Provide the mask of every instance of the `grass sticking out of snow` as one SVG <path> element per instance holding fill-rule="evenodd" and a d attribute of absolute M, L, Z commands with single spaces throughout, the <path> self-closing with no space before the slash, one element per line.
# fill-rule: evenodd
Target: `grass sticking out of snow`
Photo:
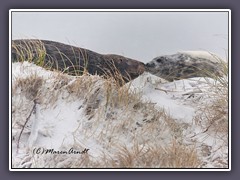
<path fill-rule="evenodd" d="M 81 76 L 71 76 L 57 72 L 52 72 L 30 63 L 13 63 L 12 110 L 12 160 L 14 168 L 139 168 L 184 168 L 227 167 L 227 150 L 226 137 L 222 138 L 228 131 L 227 109 L 228 105 L 228 78 L 216 76 L 215 80 L 203 79 L 199 80 L 195 79 L 181 80 L 174 82 L 163 82 L 157 77 L 146 74 L 123 86 L 116 83 L 112 77 L 105 79 L 85 73 Z M 53 149 L 57 151 L 67 151 L 71 148 L 79 150 L 89 149 L 88 153 L 79 155 L 71 154 L 34 154 L 33 150 L 40 147 L 46 149 Z M 35 111 L 31 115 L 29 121 L 24 125 L 34 104 L 34 100 L 38 100 Z M 16 146 L 21 130 L 23 131 L 19 144 L 18 151 Z"/>
<path fill-rule="evenodd" d="M 200 106 L 198 114 L 195 119 L 197 123 L 199 123 L 206 131 L 211 130 L 217 133 L 222 132 L 226 134 L 227 137 L 228 133 L 228 120 L 229 122 L 228 115 L 228 93 L 229 95 L 228 88 L 228 67 L 227 63 L 223 62 L 221 63 L 222 69 L 222 74 L 224 74 L 224 76 L 218 77 L 220 76 L 215 76 L 213 80 L 209 81 L 211 80 L 206 79 L 206 83 L 208 84 L 209 88 L 209 90 L 208 95 L 210 100 Z"/>
<path fill-rule="evenodd" d="M 137 164 L 125 164 L 124 148 L 129 155 L 133 156 L 131 148 L 137 148 L 132 145 L 144 146 L 155 145 L 162 152 L 164 152 L 161 147 L 165 148 L 175 136 L 171 130 L 174 123 L 169 123 L 169 117 L 162 108 L 157 108 L 150 102 L 143 102 L 139 93 L 131 91 L 129 84 L 123 87 L 114 84 L 112 79 L 103 79 L 98 76 L 94 76 L 86 74 L 79 77 L 73 77 L 53 72 L 49 72 L 34 65 L 13 63 L 14 81 L 12 94 L 13 102 L 13 122 L 12 126 L 13 132 L 13 144 L 15 144 L 21 130 L 24 130 L 19 145 L 19 152 L 13 147 L 13 161 L 15 167 L 52 167 L 54 163 L 57 165 L 53 167 L 74 167 L 77 165 L 66 160 L 66 164 L 61 161 L 59 156 L 55 159 L 51 156 L 41 156 L 32 154 L 33 147 L 39 147 L 61 149 L 64 147 L 85 147 L 89 149 L 89 160 L 84 159 L 87 155 L 80 156 L 78 167 L 94 167 L 94 164 L 100 164 L 104 167 L 109 166 L 110 159 L 106 160 L 106 164 L 99 163 L 102 154 L 107 154 L 114 159 L 114 166 L 138 167 Z M 33 105 L 33 100 L 37 98 L 39 100 L 35 110 L 26 126 L 23 126 L 30 112 L 29 111 Z M 24 77 L 20 78 L 21 70 L 18 66 L 26 66 Z M 20 154 L 31 162 L 24 161 L 18 162 Z M 146 167 L 143 160 L 139 160 L 136 156 L 136 162 L 142 161 L 138 166 Z M 156 151 L 150 150 L 147 156 L 155 155 Z M 156 167 L 152 163 L 149 167 Z M 73 159 L 71 155 L 68 160 Z"/>
<path fill-rule="evenodd" d="M 143 146 L 135 144 L 130 148 L 123 146 L 119 148 L 115 156 L 111 158 L 107 157 L 102 161 L 106 163 L 103 165 L 107 167 L 124 168 L 198 168 L 200 164 L 196 151 L 194 147 L 188 147 L 181 145 L 173 139 L 172 143 L 167 146 L 163 147 L 154 145 L 150 146 Z M 108 164 L 108 166 L 105 165 Z"/>

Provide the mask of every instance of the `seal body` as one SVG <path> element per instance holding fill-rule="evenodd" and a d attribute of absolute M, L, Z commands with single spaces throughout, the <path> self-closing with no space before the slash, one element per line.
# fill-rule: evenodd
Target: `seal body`
<path fill-rule="evenodd" d="M 207 56 L 207 52 L 203 52 L 199 51 L 193 52 L 189 51 L 187 52 L 181 52 L 171 55 L 166 55 L 157 57 L 148 63 L 147 63 L 145 67 L 146 71 L 169 81 L 195 77 L 212 77 L 222 75 L 221 60 L 217 56 L 210 54 Z"/>
<path fill-rule="evenodd" d="M 118 82 L 125 83 L 137 77 L 144 72 L 146 66 L 142 62 L 118 55 L 106 55 L 100 54 L 90 50 L 61 43 L 57 42 L 44 40 L 27 39 L 23 39 L 19 40 L 12 40 L 12 62 L 21 61 L 29 61 L 47 68 L 51 70 L 58 70 L 65 73 L 72 75 L 82 75 L 84 71 L 94 75 L 96 74 L 105 77 L 114 77 Z"/>

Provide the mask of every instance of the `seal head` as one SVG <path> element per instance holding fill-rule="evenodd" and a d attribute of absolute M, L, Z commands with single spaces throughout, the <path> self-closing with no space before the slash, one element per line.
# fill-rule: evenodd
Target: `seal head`
<path fill-rule="evenodd" d="M 153 60 L 146 64 L 145 69 L 148 72 L 155 75 L 167 80 L 170 81 L 188 78 L 197 77 L 213 77 L 217 75 L 222 75 L 220 61 L 214 61 L 214 60 L 196 56 L 194 57 L 187 53 L 176 53 L 178 54 L 160 56 L 153 59 Z"/>

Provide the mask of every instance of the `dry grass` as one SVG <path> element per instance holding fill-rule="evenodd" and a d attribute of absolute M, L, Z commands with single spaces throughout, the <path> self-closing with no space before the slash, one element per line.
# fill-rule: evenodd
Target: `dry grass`
<path fill-rule="evenodd" d="M 163 147 L 155 145 L 148 147 L 142 146 L 135 144 L 130 148 L 123 146 L 119 147 L 117 152 L 115 156 L 111 158 L 105 156 L 104 163 L 105 161 L 104 167 L 127 168 L 198 168 L 200 164 L 200 161 L 196 152 L 195 147 L 188 147 L 180 144 L 173 140 L 172 143 L 167 146 Z"/>
<path fill-rule="evenodd" d="M 188 147 L 179 143 L 177 139 L 183 139 L 180 126 L 162 109 L 156 109 L 155 105 L 149 102 L 142 102 L 141 99 L 140 94 L 135 94 L 129 90 L 128 85 L 119 89 L 117 86 L 112 84 L 110 80 L 104 80 L 102 88 L 99 88 L 96 81 L 89 80 L 83 82 L 81 84 L 71 84 L 71 89 L 79 89 L 74 91 L 84 93 L 79 95 L 87 95 L 85 101 L 86 105 L 85 110 L 86 116 L 89 116 L 88 120 L 93 121 L 94 128 L 85 129 L 84 133 L 87 138 L 95 138 L 99 140 L 106 149 L 114 149 L 114 153 L 109 154 L 105 152 L 97 159 L 91 158 L 81 167 L 114 168 L 192 168 L 199 167 L 200 162 L 194 146 Z M 131 139 L 133 146 L 130 148 L 123 144 L 124 140 L 117 134 L 126 138 Z M 150 148 L 146 149 L 142 147 L 142 144 L 147 144 L 150 142 L 155 145 Z M 171 142 L 164 140 L 170 137 L 176 139 Z M 104 127 L 100 132 L 98 130 Z M 163 147 L 158 145 L 162 143 Z M 76 132 L 76 140 L 78 136 Z M 80 83 L 80 80 L 76 83 Z"/>
<path fill-rule="evenodd" d="M 75 144 L 81 143 L 82 133 L 86 139 L 92 138 L 100 142 L 102 146 L 106 148 L 101 157 L 95 158 L 88 155 L 82 155 L 78 158 L 66 157 L 64 161 L 60 156 L 56 156 L 33 157 L 38 159 L 31 167 L 42 167 L 37 161 L 41 162 L 38 158 L 43 158 L 44 163 L 48 163 L 46 159 L 50 161 L 59 162 L 57 167 L 93 167 L 101 168 L 106 167 L 123 168 L 190 168 L 198 167 L 199 162 L 194 145 L 190 147 L 180 144 L 176 137 L 180 138 L 179 130 L 175 130 L 180 126 L 162 109 L 156 108 L 155 105 L 149 102 L 142 102 L 140 94 L 131 91 L 129 86 L 120 87 L 113 83 L 113 79 L 103 79 L 97 76 L 93 76 L 86 74 L 79 77 L 70 77 L 64 74 L 52 75 L 48 80 L 35 74 L 22 79 L 20 78 L 15 81 L 13 88 L 13 97 L 17 92 L 26 97 L 30 102 L 37 98 L 42 100 L 40 104 L 46 108 L 53 107 L 58 100 L 64 93 L 66 100 L 71 101 L 75 99 L 82 99 L 85 117 L 89 120 L 81 123 L 85 123 L 90 127 L 82 129 L 78 127 L 74 133 L 75 139 Z M 131 143 L 128 147 L 124 144 L 126 137 Z M 48 165 L 50 167 L 56 167 L 54 164 Z"/>
<path fill-rule="evenodd" d="M 209 79 L 206 79 L 206 84 L 210 87 L 208 93 L 209 99 L 206 103 L 199 107 L 199 112 L 196 114 L 198 114 L 195 118 L 197 124 L 201 125 L 204 130 L 205 128 L 205 132 L 209 130 L 216 132 L 214 133 L 222 132 L 220 133 L 225 133 L 227 137 L 227 135 L 229 130 L 228 126 L 229 122 L 228 115 L 228 109 L 229 109 L 228 105 L 229 101 L 228 97 L 229 93 L 228 89 L 228 64 L 225 62 L 219 60 L 221 65 L 221 72 L 222 76 L 219 76 L 215 75 L 214 77 L 214 81 L 210 81 Z"/>
<path fill-rule="evenodd" d="M 12 89 L 12 93 L 15 93 L 17 89 L 20 89 L 22 93 L 26 96 L 26 98 L 30 100 L 30 101 L 38 98 L 40 91 L 44 82 L 43 78 L 40 77 L 36 74 L 32 74 L 32 75 L 25 78 L 17 78 L 14 85 Z"/>
<path fill-rule="evenodd" d="M 37 41 L 29 41 L 27 42 L 23 41 L 23 44 L 12 44 L 12 51 L 15 51 L 16 53 L 16 57 L 13 57 L 11 58 L 16 62 L 25 62 L 23 61 L 33 62 L 38 65 L 44 67 L 45 65 L 45 61 L 44 61 L 47 54 L 46 55 L 46 50 L 43 44 L 40 40 L 35 40 Z M 12 58 L 17 58 L 15 59 Z"/>
<path fill-rule="evenodd" d="M 84 120 L 76 129 L 74 133 L 74 140 L 77 147 L 85 148 L 81 145 L 83 133 L 85 139 L 95 139 L 104 149 L 100 157 L 93 157 L 89 154 L 85 154 L 78 157 L 69 155 L 63 156 L 52 155 L 48 156 L 41 156 L 33 155 L 34 162 L 31 167 L 72 168 L 200 168 L 202 164 L 197 149 L 194 145 L 187 145 L 183 143 L 182 139 L 184 139 L 183 130 L 183 124 L 177 123 L 164 109 L 158 108 L 151 102 L 143 102 L 141 99 L 141 94 L 130 90 L 131 82 L 123 87 L 124 79 L 119 72 L 115 70 L 115 78 L 106 72 L 105 79 L 98 76 L 94 76 L 90 75 L 85 71 L 82 76 L 72 77 L 59 72 L 54 74 L 48 79 L 36 74 L 33 74 L 25 78 L 16 79 L 12 91 L 13 97 L 17 94 L 25 97 L 29 103 L 36 99 L 41 99 L 42 110 L 51 107 L 55 107 L 58 100 L 62 98 L 70 102 L 81 99 L 83 102 L 80 108 L 83 108 Z M 228 132 L 228 78 L 216 76 L 216 83 L 212 84 L 212 90 L 210 95 L 214 100 L 199 109 L 199 116 L 196 116 L 195 121 L 197 124 L 201 125 L 204 130 L 210 127 L 216 132 Z M 13 117 L 16 120 L 21 120 L 15 115 L 21 115 L 22 106 L 21 102 L 14 108 Z M 27 58 L 32 61 L 30 54 Z M 125 144 L 126 140 L 132 143 Z M 26 101 L 22 96 L 22 101 Z"/>
<path fill-rule="evenodd" d="M 174 140 L 169 146 L 163 147 L 155 145 L 149 146 L 146 145 L 146 147 L 141 145 L 135 144 L 131 147 L 124 146 L 120 146 L 116 149 L 116 153 L 112 155 L 104 153 L 100 157 L 96 158 L 92 157 L 88 154 L 83 154 L 77 157 L 73 158 L 73 156 L 68 155 L 64 156 L 54 155 L 44 155 L 40 156 L 34 155 L 35 160 L 32 167 L 45 168 L 47 166 L 41 165 L 41 164 L 44 159 L 51 159 L 51 162 L 58 162 L 56 163 L 52 163 L 47 167 L 53 168 L 108 168 L 171 168 L 198 168 L 201 166 L 201 162 L 198 157 L 197 153 L 194 146 L 187 146 L 181 145 Z"/>

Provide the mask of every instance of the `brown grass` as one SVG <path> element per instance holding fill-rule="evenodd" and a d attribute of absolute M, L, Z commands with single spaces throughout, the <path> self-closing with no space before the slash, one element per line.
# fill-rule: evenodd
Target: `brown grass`
<path fill-rule="evenodd" d="M 227 135 L 229 130 L 228 126 L 229 122 L 228 115 L 228 105 L 229 101 L 228 96 L 229 95 L 228 88 L 229 83 L 228 82 L 228 64 L 225 62 L 221 61 L 221 70 L 222 68 L 221 74 L 223 74 L 223 76 L 219 76 L 215 75 L 214 77 L 214 81 L 210 81 L 206 78 L 206 82 L 210 88 L 209 89 L 208 95 L 209 97 L 209 101 L 205 104 L 201 104 L 203 105 L 199 107 L 199 112 L 196 114 L 199 114 L 195 117 L 195 121 L 206 131 L 210 130 L 211 131 L 224 133 Z"/>
<path fill-rule="evenodd" d="M 22 90 L 20 91 L 25 95 L 27 99 L 32 100 L 37 99 L 39 95 L 41 89 L 44 82 L 43 78 L 40 77 L 36 74 L 32 74 L 32 75 L 25 78 L 17 78 L 14 85 L 12 89 L 12 93 L 16 93 L 15 92 L 18 88 Z"/>
<path fill-rule="evenodd" d="M 114 150 L 109 154 L 105 151 L 102 156 L 96 159 L 88 155 L 83 155 L 70 161 L 64 160 L 59 157 L 51 160 L 58 162 L 64 161 L 57 166 L 68 168 L 75 167 L 90 167 L 101 168 L 105 167 L 122 168 L 193 168 L 198 167 L 200 162 L 194 146 L 188 146 L 181 144 L 178 139 L 182 139 L 181 128 L 163 109 L 156 108 L 155 105 L 149 102 L 142 102 L 140 94 L 131 92 L 128 85 L 120 88 L 116 84 L 112 83 L 113 79 L 103 79 L 99 77 L 86 74 L 79 77 L 68 77 L 65 75 L 54 75 L 49 78 L 54 79 L 53 84 L 48 84 L 44 78 L 35 74 L 25 78 L 16 80 L 14 86 L 15 92 L 21 90 L 22 94 L 31 101 L 36 98 L 42 99 L 42 105 L 46 104 L 46 108 L 54 105 L 58 98 L 61 98 L 61 93 L 68 93 L 67 100 L 84 99 L 83 107 L 89 122 L 92 124 L 92 128 L 83 129 L 86 138 L 91 138 L 96 139 L 101 142 L 103 146 L 110 150 Z M 123 144 L 123 140 L 117 135 L 124 133 L 126 138 L 132 139 L 132 143 L 127 146 Z M 83 130 L 77 128 L 74 134 L 76 142 L 81 142 L 78 132 Z M 100 126 L 105 126 L 100 132 L 98 130 Z M 36 162 L 36 167 L 41 166 Z M 113 126 L 113 122 L 118 122 Z M 37 158 L 43 158 L 45 157 L 34 157 Z M 44 158 L 50 158 L 47 156 Z M 72 158 L 69 156 L 69 160 Z"/>
<path fill-rule="evenodd" d="M 39 160 L 43 159 L 46 165 L 50 159 L 54 163 L 50 165 L 54 169 L 56 163 L 62 162 L 57 166 L 60 168 L 84 168 L 82 167 L 95 168 L 199 168 L 202 162 L 195 146 L 182 143 L 183 136 L 183 124 L 176 122 L 164 109 L 157 107 L 152 102 L 142 102 L 140 93 L 136 93 L 130 90 L 131 83 L 121 86 L 124 80 L 116 69 L 115 78 L 106 73 L 105 79 L 98 76 L 94 76 L 90 75 L 85 71 L 82 76 L 71 77 L 61 73 L 56 73 L 47 79 L 36 74 L 29 75 L 28 77 L 16 79 L 12 91 L 13 96 L 19 94 L 25 97 L 30 101 L 36 99 L 40 99 L 45 108 L 49 107 L 56 106 L 55 102 L 60 98 L 64 98 L 69 101 L 82 99 L 83 103 L 82 107 L 84 111 L 86 119 L 86 123 L 90 127 L 81 129 L 79 124 L 74 134 L 75 145 L 82 142 L 80 135 L 84 134 L 86 139 L 91 138 L 96 140 L 101 143 L 105 150 L 100 157 L 95 158 L 88 154 L 82 155 L 76 158 L 69 156 L 52 156 L 40 157 L 34 156 L 36 160 L 32 167 L 40 167 Z M 227 81 L 219 77 L 218 82 L 213 85 L 213 89 L 211 97 L 216 96 L 215 100 L 210 104 L 199 109 L 201 116 L 196 117 L 196 122 L 201 125 L 203 129 L 210 127 L 214 128 L 217 132 L 226 132 L 228 126 L 227 111 L 226 111 L 228 100 Z M 131 144 L 124 144 L 126 137 Z M 16 112 L 20 109 L 15 108 Z M 31 59 L 31 54 L 28 59 Z"/>

